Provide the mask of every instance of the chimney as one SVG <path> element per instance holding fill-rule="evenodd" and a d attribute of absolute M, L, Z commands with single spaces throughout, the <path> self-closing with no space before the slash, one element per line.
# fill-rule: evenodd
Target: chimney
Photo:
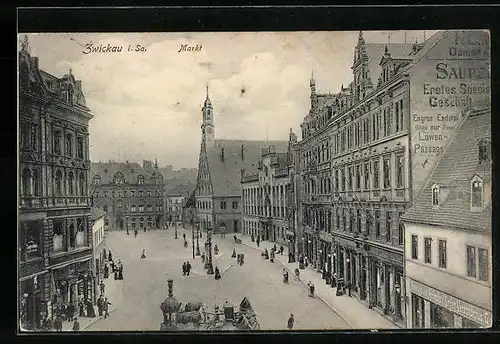
<path fill-rule="evenodd" d="M 241 158 L 243 162 L 244 160 L 244 146 L 242 143 L 241 148 Z"/>

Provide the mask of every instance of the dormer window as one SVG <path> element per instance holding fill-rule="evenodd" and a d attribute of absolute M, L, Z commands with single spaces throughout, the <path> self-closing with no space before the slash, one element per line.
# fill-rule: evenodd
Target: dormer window
<path fill-rule="evenodd" d="M 122 173 L 116 173 L 114 176 L 114 184 L 121 185 L 124 183 L 124 177 Z"/>
<path fill-rule="evenodd" d="M 489 141 L 487 140 L 480 140 L 478 144 L 478 154 L 479 152 L 478 160 L 479 164 L 490 162 L 491 158 L 491 145 Z"/>
<path fill-rule="evenodd" d="M 67 102 L 71 105 L 73 105 L 74 94 L 74 90 L 72 85 L 70 83 L 67 88 Z"/>
<path fill-rule="evenodd" d="M 435 183 L 432 187 L 432 206 L 434 207 L 438 207 L 440 204 L 440 190 L 438 185 L 436 184 Z"/>
<path fill-rule="evenodd" d="M 471 211 L 478 211 L 482 210 L 483 204 L 483 180 L 479 176 L 475 176 L 471 181 Z"/>
<path fill-rule="evenodd" d="M 138 184 L 141 185 L 145 184 L 144 183 L 144 176 L 140 175 L 137 180 L 138 180 Z"/>
<path fill-rule="evenodd" d="M 93 177 L 94 186 L 95 185 L 100 185 L 101 181 L 101 177 L 97 175 Z"/>

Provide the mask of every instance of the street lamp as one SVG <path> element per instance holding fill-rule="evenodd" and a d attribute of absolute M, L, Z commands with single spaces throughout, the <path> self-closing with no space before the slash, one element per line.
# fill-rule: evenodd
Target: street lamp
<path fill-rule="evenodd" d="M 207 237 L 208 243 L 207 241 L 208 255 L 208 261 L 206 265 L 207 270 L 207 274 L 212 275 L 210 274 L 214 274 L 213 266 L 212 261 L 212 244 L 211 240 L 212 236 L 212 229 L 210 225 L 210 223 L 208 228 L 207 226 Z"/>
<path fill-rule="evenodd" d="M 174 239 L 178 239 L 177 226 L 175 226 L 175 235 Z"/>
<path fill-rule="evenodd" d="M 200 227 L 200 223 L 199 219 L 197 219 L 196 224 L 196 231 L 197 229 L 196 238 L 196 256 L 200 256 L 201 255 L 199 247 L 199 241 Z"/>
<path fill-rule="evenodd" d="M 194 222 L 197 221 L 198 221 L 198 219 L 194 220 L 193 218 L 192 223 L 192 256 L 193 260 L 195 257 L 195 253 L 194 236 L 194 226 L 195 226 Z"/>

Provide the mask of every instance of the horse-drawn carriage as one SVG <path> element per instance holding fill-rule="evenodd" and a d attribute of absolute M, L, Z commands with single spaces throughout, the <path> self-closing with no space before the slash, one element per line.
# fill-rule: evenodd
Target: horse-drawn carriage
<path fill-rule="evenodd" d="M 257 317 L 250 304 L 247 298 L 245 297 L 240 304 L 238 311 L 234 312 L 234 306 L 227 305 L 222 309 L 216 307 L 215 313 L 206 313 L 211 315 L 207 320 L 203 327 L 207 330 L 238 330 L 242 331 L 259 330 L 260 326 L 257 320 Z"/>

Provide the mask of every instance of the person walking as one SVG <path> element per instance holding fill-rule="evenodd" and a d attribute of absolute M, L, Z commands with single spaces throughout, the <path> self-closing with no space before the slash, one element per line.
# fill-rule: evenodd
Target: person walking
<path fill-rule="evenodd" d="M 237 255 L 235 249 L 236 248 L 233 248 L 233 252 L 231 256 L 233 258 L 237 257 Z"/>
<path fill-rule="evenodd" d="M 141 255 L 141 259 L 145 259 L 146 257 L 145 253 L 145 249 L 144 248 Z"/>
<path fill-rule="evenodd" d="M 294 315 L 292 314 L 290 314 L 290 316 L 288 320 L 287 327 L 290 331 L 293 328 L 294 324 Z"/>
<path fill-rule="evenodd" d="M 107 262 L 104 267 L 104 279 L 107 279 L 109 276 L 109 268 Z"/>
<path fill-rule="evenodd" d="M 101 294 L 97 301 L 98 312 L 99 316 L 102 316 L 103 314 L 103 301 L 104 303 L 103 295 Z"/>
<path fill-rule="evenodd" d="M 257 236 L 256 241 L 257 247 L 261 246 L 260 245 L 260 236 Z"/>
<path fill-rule="evenodd" d="M 80 325 L 77 318 L 74 318 L 74 320 L 72 330 L 75 331 L 80 331 Z"/>
<path fill-rule="evenodd" d="M 218 268 L 219 267 L 215 267 L 215 271 L 213 272 L 215 272 L 215 276 L 214 276 L 216 280 L 219 280 L 221 277 L 220 272 Z"/>
<path fill-rule="evenodd" d="M 107 300 L 109 299 L 105 298 L 103 304 L 104 316 L 105 320 L 109 315 L 109 305 L 111 305 L 111 303 Z"/>
<path fill-rule="evenodd" d="M 280 252 L 280 255 L 283 255 L 284 249 L 284 248 L 281 244 L 280 246 L 280 250 L 279 248 Z"/>
<path fill-rule="evenodd" d="M 191 264 L 188 262 L 186 262 L 186 268 L 187 276 L 189 276 L 191 268 L 192 268 Z"/>
<path fill-rule="evenodd" d="M 144 233 L 146 233 L 146 226 L 144 226 Z"/>
<path fill-rule="evenodd" d="M 351 293 L 351 289 L 352 285 L 350 280 L 348 280 L 346 284 L 346 287 L 348 292 L 348 296 L 351 297 L 352 297 Z"/>
<path fill-rule="evenodd" d="M 183 233 L 183 238 L 185 242 L 186 240 L 186 235 L 187 234 Z"/>
<path fill-rule="evenodd" d="M 137 238 L 138 232 L 138 231 L 136 228 L 134 231 L 134 237 Z"/>
<path fill-rule="evenodd" d="M 183 276 L 186 276 L 187 272 L 187 266 L 186 262 L 183 262 L 182 268 L 183 274 Z"/>
<path fill-rule="evenodd" d="M 296 268 L 295 271 L 296 280 L 299 281 L 300 281 L 300 272 L 299 268 Z"/>
<path fill-rule="evenodd" d="M 100 284 L 100 290 L 101 294 L 104 294 L 105 292 L 105 285 L 103 281 L 101 281 Z"/>
<path fill-rule="evenodd" d="M 58 313 L 54 321 L 54 327 L 55 331 L 60 332 L 62 331 L 63 323 L 63 322 L 60 315 Z"/>
<path fill-rule="evenodd" d="M 108 256 L 108 261 L 111 262 L 113 261 L 112 257 L 112 253 L 110 249 L 109 251 Z"/>

